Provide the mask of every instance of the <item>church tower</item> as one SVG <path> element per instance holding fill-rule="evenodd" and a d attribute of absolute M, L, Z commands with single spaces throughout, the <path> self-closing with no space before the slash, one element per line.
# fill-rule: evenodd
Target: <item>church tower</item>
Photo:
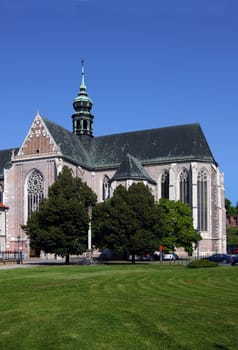
<path fill-rule="evenodd" d="M 94 117 L 91 113 L 91 109 L 93 104 L 92 100 L 88 97 L 87 90 L 84 79 L 85 72 L 84 71 L 84 61 L 82 59 L 82 69 L 81 76 L 82 74 L 80 89 L 78 95 L 74 98 L 73 105 L 75 112 L 72 116 L 73 122 L 73 133 L 80 136 L 83 135 L 93 137 L 93 121 Z"/>

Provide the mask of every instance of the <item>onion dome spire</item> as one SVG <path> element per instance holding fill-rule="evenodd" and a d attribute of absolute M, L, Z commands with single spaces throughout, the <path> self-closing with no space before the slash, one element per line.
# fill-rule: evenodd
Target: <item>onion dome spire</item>
<path fill-rule="evenodd" d="M 73 103 L 73 105 L 75 112 L 72 116 L 73 122 L 73 133 L 77 135 L 84 135 L 93 136 L 93 121 L 94 117 L 91 113 L 91 109 L 93 105 L 92 101 L 88 96 L 87 92 L 87 88 L 85 84 L 85 77 L 84 62 L 82 59 L 81 64 L 82 65 L 81 72 L 81 83 L 78 95 L 74 98 Z"/>
<path fill-rule="evenodd" d="M 81 66 L 82 64 L 81 73 L 81 83 L 80 90 L 83 89 L 87 90 L 86 89 L 86 87 L 84 79 L 85 74 L 84 67 L 84 60 L 81 60 Z"/>

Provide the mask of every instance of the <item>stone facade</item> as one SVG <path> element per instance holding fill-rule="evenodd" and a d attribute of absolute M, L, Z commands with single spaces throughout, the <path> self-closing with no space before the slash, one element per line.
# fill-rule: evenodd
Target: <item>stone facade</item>
<path fill-rule="evenodd" d="M 71 168 L 74 175 L 80 177 L 91 187 L 98 197 L 98 201 L 103 201 L 103 180 L 106 175 L 109 180 L 113 178 L 117 168 L 91 171 L 88 169 L 68 161 L 64 159 L 63 155 L 57 148 L 57 146 L 49 134 L 39 113 L 35 118 L 31 128 L 24 142 L 17 154 L 12 154 L 11 160 L 12 166 L 4 171 L 4 181 L 5 185 L 4 196 L 4 201 L 10 209 L 7 215 L 7 248 L 11 250 L 16 249 L 20 236 L 20 243 L 23 250 L 27 253 L 29 249 L 29 243 L 24 233 L 21 228 L 22 224 L 26 223 L 28 215 L 27 204 L 27 183 L 30 175 L 35 170 L 42 174 L 44 181 L 44 196 L 47 196 L 48 187 L 53 184 L 62 168 L 64 164 Z M 148 165 L 144 166 L 149 176 L 155 180 L 155 184 L 151 184 L 144 180 L 143 182 L 151 187 L 154 196 L 157 201 L 161 198 L 161 178 L 164 171 L 168 171 L 170 176 L 169 189 L 169 197 L 172 201 L 180 199 L 179 179 L 181 172 L 185 169 L 191 174 L 192 184 L 191 183 L 192 195 L 192 200 L 191 205 L 193 213 L 194 227 L 198 227 L 197 216 L 197 175 L 202 169 L 208 176 L 207 187 L 208 201 L 208 224 L 207 231 L 201 231 L 203 239 L 200 243 L 200 254 L 207 254 L 213 252 L 226 252 L 226 240 L 224 198 L 224 189 L 223 176 L 215 165 L 205 163 L 188 161 L 183 163 L 159 164 Z M 126 179 L 122 181 L 114 181 L 110 183 L 111 195 L 116 187 L 120 184 L 127 186 L 136 180 Z"/>
<path fill-rule="evenodd" d="M 226 218 L 224 194 L 224 177 L 212 155 L 206 140 L 199 125 L 188 125 L 134 132 L 94 138 L 92 130 L 93 117 L 91 113 L 92 102 L 87 96 L 83 70 L 83 78 L 78 97 L 74 99 L 73 132 L 68 131 L 44 118 L 38 112 L 35 117 L 22 145 L 18 150 L 0 151 L 0 180 L 2 201 L 9 208 L 4 223 L 6 230 L 5 248 L 10 250 L 21 249 L 25 254 L 29 254 L 29 243 L 21 226 L 26 223 L 28 217 L 33 210 L 37 210 L 40 200 L 47 195 L 49 186 L 54 183 L 63 166 L 67 165 L 72 171 L 75 177 L 79 177 L 88 184 L 97 195 L 98 201 L 102 201 L 111 196 L 115 188 L 120 184 L 128 187 L 134 182 L 142 181 L 150 187 L 157 202 L 163 195 L 172 200 L 181 200 L 188 203 L 192 210 L 194 228 L 198 230 L 202 236 L 199 246 L 199 254 L 210 254 L 216 252 L 226 252 Z M 163 190 L 166 176 L 167 178 L 167 190 Z"/>
<path fill-rule="evenodd" d="M 7 215 L 8 207 L 4 205 L 0 202 L 0 251 L 4 251 L 6 250 L 7 242 L 6 230 L 7 224 Z"/>

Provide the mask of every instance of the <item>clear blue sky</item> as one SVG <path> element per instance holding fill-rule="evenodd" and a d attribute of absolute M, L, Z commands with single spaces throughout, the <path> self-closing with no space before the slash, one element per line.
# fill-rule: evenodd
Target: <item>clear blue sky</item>
<path fill-rule="evenodd" d="M 100 135 L 189 123 L 200 123 L 216 160 L 225 176 L 226 197 L 235 205 L 238 201 L 238 182 L 237 165 L 238 143 L 237 139 L 238 127 L 238 0 L 40 0 L 0 0 L 0 114 L 1 126 L 0 149 L 20 146 L 37 111 L 47 118 L 72 131 L 71 116 L 73 112 L 72 101 L 78 92 L 81 76 L 81 59 L 85 60 L 86 83 L 89 95 L 94 101 L 93 112 L 95 116 L 94 131 L 95 136 Z"/>

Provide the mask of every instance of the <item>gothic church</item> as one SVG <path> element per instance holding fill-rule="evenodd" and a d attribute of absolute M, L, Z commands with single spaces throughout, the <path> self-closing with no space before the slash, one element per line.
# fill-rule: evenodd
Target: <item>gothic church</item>
<path fill-rule="evenodd" d="M 21 228 L 31 213 L 38 208 L 40 201 L 47 196 L 48 187 L 53 184 L 64 164 L 72 169 L 74 176 L 81 177 L 92 189 L 98 195 L 98 201 L 103 201 L 112 195 L 115 188 L 120 184 L 128 187 L 134 182 L 142 182 L 150 187 L 156 201 L 163 197 L 188 203 L 192 210 L 194 228 L 198 230 L 202 236 L 199 246 L 199 254 L 210 254 L 216 252 L 226 252 L 226 224 L 223 175 L 220 171 L 201 128 L 200 124 L 192 124 L 122 133 L 98 137 L 94 137 L 93 130 L 92 100 L 88 96 L 84 78 L 84 68 L 82 64 L 82 79 L 79 92 L 73 102 L 75 112 L 72 116 L 73 126 L 73 132 L 67 130 L 37 113 L 27 134 L 21 146 L 17 149 L 0 150 L 0 201 L 1 205 L 0 218 L 0 251 L 21 249 L 27 255 L 30 249 L 28 240 Z"/>

